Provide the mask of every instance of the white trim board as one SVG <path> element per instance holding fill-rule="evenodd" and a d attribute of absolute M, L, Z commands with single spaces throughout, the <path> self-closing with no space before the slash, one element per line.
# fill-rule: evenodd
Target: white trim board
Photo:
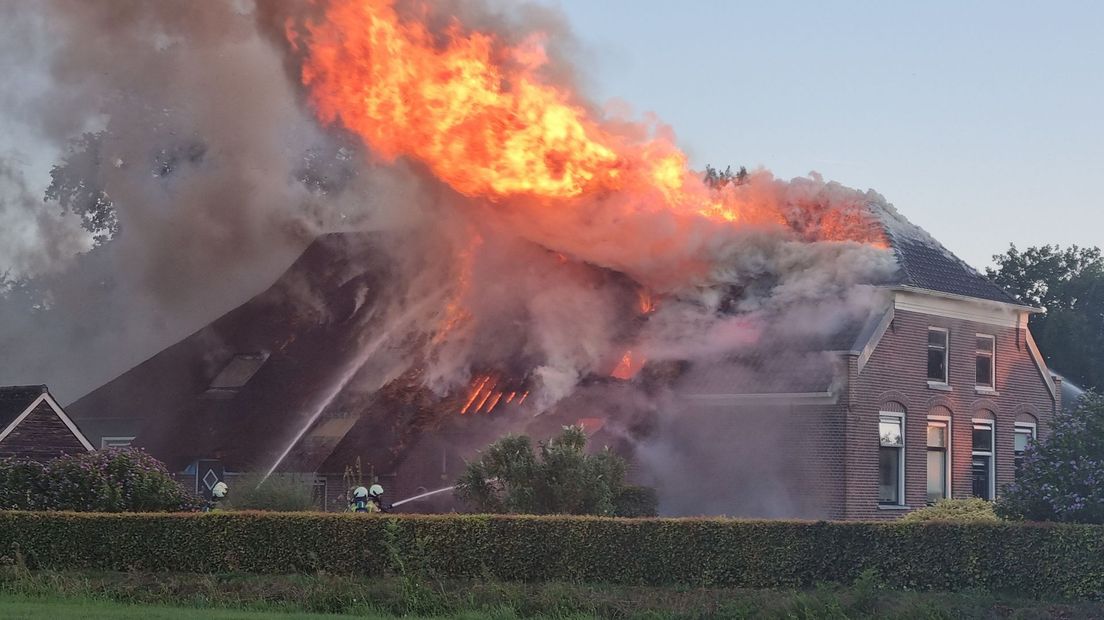
<path fill-rule="evenodd" d="M 33 400 L 31 404 L 5 428 L 0 433 L 0 442 L 7 438 L 14 430 L 25 419 L 38 407 L 38 405 L 45 401 L 87 451 L 92 452 L 94 448 L 80 430 L 64 412 L 60 406 L 52 397 L 48 392 L 44 392 Z"/>
<path fill-rule="evenodd" d="M 727 394 L 691 394 L 683 395 L 684 399 L 712 405 L 722 405 L 752 403 L 775 402 L 802 405 L 827 404 L 834 404 L 838 401 L 837 394 L 830 391 L 822 392 L 792 393 Z"/>
<path fill-rule="evenodd" d="M 1027 308 L 992 302 L 986 303 L 981 300 L 973 300 L 968 298 L 946 297 L 915 290 L 897 289 L 894 299 L 894 309 L 1007 327 L 1017 327 L 1020 323 L 1020 314 L 1028 312 Z"/>

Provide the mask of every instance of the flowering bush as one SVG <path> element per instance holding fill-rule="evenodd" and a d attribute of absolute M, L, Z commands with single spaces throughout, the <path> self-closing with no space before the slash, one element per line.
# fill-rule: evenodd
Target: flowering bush
<path fill-rule="evenodd" d="M 1030 520 L 1104 524 L 1104 397 L 1088 392 L 1074 411 L 1056 415 L 1052 427 L 1052 433 L 1044 443 L 1027 447 L 1023 468 L 1017 480 L 1005 488 L 1003 496 L 996 505 L 997 514 L 1002 517 Z"/>
<path fill-rule="evenodd" d="M 142 451 L 131 449 L 107 449 L 97 452 L 61 456 L 43 465 L 32 461 L 5 459 L 0 461 L 0 509 L 93 511 L 98 512 L 149 511 L 193 511 L 198 505 L 196 499 L 173 480 L 161 463 Z"/>

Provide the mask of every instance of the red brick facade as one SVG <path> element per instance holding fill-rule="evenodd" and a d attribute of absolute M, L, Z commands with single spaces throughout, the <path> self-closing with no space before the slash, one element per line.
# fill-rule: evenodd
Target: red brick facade
<path fill-rule="evenodd" d="M 929 414 L 950 417 L 951 496 L 957 498 L 971 497 L 971 460 L 973 419 L 993 419 L 995 443 L 994 466 L 997 492 L 1014 479 L 1014 423 L 1029 421 L 1037 423 L 1039 439 L 1045 437 L 1051 419 L 1059 405 L 1030 352 L 1026 327 L 1015 327 L 898 309 L 862 371 L 858 371 L 857 355 L 849 363 L 849 380 L 843 405 L 845 421 L 841 429 L 846 438 L 845 490 L 842 507 L 836 504 L 832 513 L 843 519 L 892 519 L 926 504 L 927 480 L 926 432 Z M 904 509 L 878 506 L 878 424 L 880 411 L 904 411 L 905 424 L 905 450 Z M 948 330 L 948 386 L 930 386 L 927 377 L 927 341 L 930 326 Z M 976 334 L 989 334 L 995 336 L 995 392 L 976 389 L 975 374 Z"/>

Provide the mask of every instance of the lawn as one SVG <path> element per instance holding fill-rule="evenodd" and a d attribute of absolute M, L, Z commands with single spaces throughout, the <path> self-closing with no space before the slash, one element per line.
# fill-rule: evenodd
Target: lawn
<path fill-rule="evenodd" d="M 201 618 L 208 620 L 258 620 L 274 618 L 281 620 L 336 620 L 356 618 L 360 620 L 388 620 L 401 617 L 389 614 L 325 614 L 294 612 L 255 611 L 207 608 L 128 604 L 94 599 L 47 599 L 0 595 L 0 617 L 9 620 L 56 620 L 60 618 L 98 620 L 179 620 Z M 436 616 L 435 619 L 478 620 L 507 620 L 518 617 L 509 610 L 485 612 L 467 612 L 454 615 Z M 409 619 L 418 620 L 413 616 L 402 616 Z"/>
<path fill-rule="evenodd" d="M 178 620 L 197 618 L 216 620 L 259 620 L 273 617 L 273 612 L 218 609 L 203 609 L 180 607 L 133 605 L 93 599 L 47 599 L 0 595 L 0 618 L 11 620 L 55 620 L 62 618 L 105 620 L 119 619 Z M 285 613 L 278 616 L 290 620 L 333 620 L 343 618 L 373 618 L 373 616 L 353 616 L 325 614 Z M 380 615 L 374 618 L 394 618 Z"/>
<path fill-rule="evenodd" d="M 491 581 L 442 581 L 325 575 L 286 575 L 76 572 L 30 571 L 0 567 L 0 618 L 54 619 L 63 618 L 152 618 L 156 619 L 205 618 L 250 620 L 264 618 L 340 619 L 345 618 L 424 618 L 486 620 L 580 620 L 586 618 L 669 620 L 696 620 L 704 618 L 832 619 L 885 618 L 950 619 L 954 618 L 1089 619 L 1104 618 L 1104 603 L 1090 601 L 1040 600 L 982 592 L 926 592 L 890 589 L 871 576 L 847 587 L 826 585 L 808 590 L 669 587 L 639 587 L 573 583 L 520 584 Z"/>

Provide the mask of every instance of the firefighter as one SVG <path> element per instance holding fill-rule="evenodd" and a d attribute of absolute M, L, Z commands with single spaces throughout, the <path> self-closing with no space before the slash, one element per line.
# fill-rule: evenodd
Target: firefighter
<path fill-rule="evenodd" d="M 384 490 L 382 486 L 378 484 L 373 484 L 369 490 L 371 508 L 370 512 L 388 512 L 392 506 L 383 504 L 382 497 Z"/>
<path fill-rule="evenodd" d="M 353 512 L 370 512 L 369 505 L 371 503 L 369 500 L 369 490 L 363 486 L 358 486 L 353 490 L 349 508 Z"/>
<path fill-rule="evenodd" d="M 228 495 L 229 490 L 228 486 L 225 482 L 219 481 L 211 488 L 211 499 L 205 504 L 204 509 L 205 512 L 209 512 L 217 509 L 218 503 Z"/>

